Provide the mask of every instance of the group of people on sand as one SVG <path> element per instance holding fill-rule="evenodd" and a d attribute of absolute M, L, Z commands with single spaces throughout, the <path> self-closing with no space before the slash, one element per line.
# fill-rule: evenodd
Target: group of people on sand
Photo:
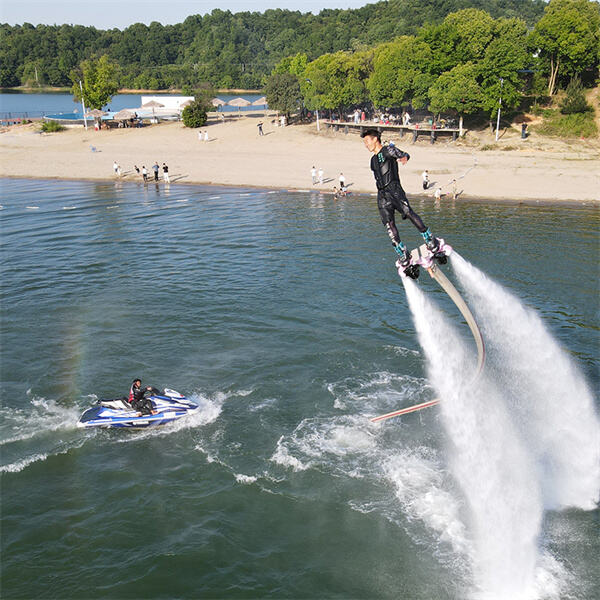
<path fill-rule="evenodd" d="M 346 196 L 348 192 L 346 182 L 345 175 L 341 172 L 339 176 L 339 188 L 335 185 L 332 189 L 335 198 L 342 196 Z M 312 185 L 320 184 L 324 184 L 324 170 L 320 167 L 318 171 L 313 164 L 311 169 Z"/>
<path fill-rule="evenodd" d="M 134 169 L 138 175 L 141 174 L 145 184 L 149 181 L 149 174 L 147 169 L 144 164 L 141 169 L 136 165 L 134 165 Z M 169 167 L 164 161 L 162 164 L 163 181 L 168 184 L 170 183 L 169 172 Z M 153 175 L 153 180 L 158 183 L 159 180 L 159 173 L 161 169 L 159 166 L 158 161 L 156 161 L 152 167 Z"/>
<path fill-rule="evenodd" d="M 149 175 L 149 171 L 144 164 L 141 168 L 134 164 L 134 169 L 137 174 L 142 176 L 144 183 L 150 182 Z M 159 182 L 159 173 L 161 169 L 157 160 L 151 168 L 153 175 L 154 182 Z M 166 184 L 170 183 L 169 172 L 169 166 L 163 161 L 162 166 L 163 180 Z M 116 177 L 121 177 L 122 175 L 121 167 L 115 160 L 113 163 L 113 169 Z"/>

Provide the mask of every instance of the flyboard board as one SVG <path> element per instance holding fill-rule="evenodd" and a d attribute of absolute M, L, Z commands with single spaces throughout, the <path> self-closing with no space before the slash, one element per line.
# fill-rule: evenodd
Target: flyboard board
<path fill-rule="evenodd" d="M 440 285 L 453 301 L 465 319 L 473 336 L 477 349 L 477 363 L 473 381 L 477 378 L 483 369 L 485 361 L 485 345 L 479 328 L 469 308 L 454 286 L 441 270 L 435 260 L 443 264 L 447 263 L 446 257 L 451 255 L 452 247 L 445 243 L 443 239 L 439 239 L 440 247 L 435 256 L 424 244 L 411 252 L 411 275 L 407 274 L 404 267 L 397 261 L 396 266 L 401 277 L 410 277 L 415 279 L 415 268 L 418 278 L 418 266 L 426 269 L 431 277 Z M 411 406 L 372 418 L 371 422 L 377 422 L 421 410 L 437 404 L 441 401 L 437 398 L 432 400 Z"/>

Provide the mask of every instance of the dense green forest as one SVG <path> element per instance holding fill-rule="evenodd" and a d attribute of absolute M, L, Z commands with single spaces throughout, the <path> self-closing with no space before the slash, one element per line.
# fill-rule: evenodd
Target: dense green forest
<path fill-rule="evenodd" d="M 387 0 L 351 10 L 323 10 L 318 15 L 278 9 L 262 13 L 254 12 L 233 13 L 216 9 L 209 14 L 189 16 L 183 23 L 164 26 L 157 22 L 146 25 L 138 23 L 123 30 L 113 29 L 105 31 L 77 25 L 0 25 L 0 87 L 30 85 L 71 86 L 70 74 L 82 61 L 106 55 L 119 65 L 119 87 L 141 89 L 161 89 L 194 87 L 206 81 L 217 87 L 254 88 L 264 86 L 266 77 L 283 58 L 302 52 L 310 62 L 323 55 L 344 51 L 360 51 L 405 35 L 416 35 L 422 27 L 439 25 L 451 13 L 467 8 L 484 9 L 492 18 L 521 19 L 529 29 L 541 18 L 546 4 L 543 0 Z"/>

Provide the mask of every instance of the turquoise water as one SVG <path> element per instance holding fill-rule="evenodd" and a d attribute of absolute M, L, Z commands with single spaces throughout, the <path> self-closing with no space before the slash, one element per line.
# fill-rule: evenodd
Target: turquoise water
<path fill-rule="evenodd" d="M 371 196 L 337 200 L 317 194 L 202 187 L 3 179 L 0 216 L 2 264 L 1 414 L 2 486 L 2 596 L 9 598 L 257 598 L 468 598 L 476 594 L 465 553 L 453 543 L 452 532 L 469 524 L 446 507 L 461 500 L 445 461 L 445 438 L 435 409 L 375 427 L 368 417 L 433 397 L 402 285 L 393 267 L 394 257 Z M 597 392 L 600 382 L 598 346 L 598 210 L 592 207 L 523 206 L 469 202 L 436 206 L 416 200 L 413 206 L 468 259 L 536 310 Z M 122 395 L 137 375 L 149 384 L 177 389 L 201 403 L 200 415 L 153 432 L 78 431 L 76 419 L 97 397 Z M 560 594 L 547 587 L 541 597 L 594 598 L 600 593 L 598 511 L 546 511 L 541 543 L 559 564 Z M 418 285 L 461 327 L 467 330 L 448 299 L 426 275 Z M 399 224 L 406 243 L 418 243 L 419 235 L 407 222 Z"/>

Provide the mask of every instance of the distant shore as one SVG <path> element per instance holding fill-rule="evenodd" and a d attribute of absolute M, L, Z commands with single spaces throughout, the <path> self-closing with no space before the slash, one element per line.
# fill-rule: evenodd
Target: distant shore
<path fill-rule="evenodd" d="M 9 93 L 71 93 L 71 87 L 49 86 L 37 86 L 33 87 L 27 86 L 20 86 L 9 88 L 0 88 L 0 92 Z M 157 90 L 149 89 L 141 89 L 121 88 L 115 94 L 139 94 L 152 95 L 171 94 L 182 95 L 182 89 Z M 217 89 L 215 92 L 225 94 L 262 94 L 264 90 L 256 89 L 241 89 L 234 88 L 230 89 Z"/>
<path fill-rule="evenodd" d="M 151 176 L 154 161 L 168 164 L 172 184 L 186 183 L 264 188 L 312 190 L 331 192 L 343 172 L 351 193 L 372 193 L 376 191 L 369 165 L 370 156 L 357 135 L 322 131 L 318 134 L 314 125 L 276 127 L 274 116 L 258 112 L 239 117 L 229 116 L 224 124 L 213 114 L 207 126 L 200 129 L 208 132 L 209 142 L 198 140 L 198 130 L 185 128 L 180 122 L 168 123 L 137 129 L 119 129 L 98 132 L 76 128 L 54 134 L 38 134 L 34 125 L 11 127 L 0 134 L 0 176 L 9 177 L 142 181 L 133 168 L 145 166 Z M 585 143 L 570 145 L 557 142 L 555 146 L 540 151 L 534 140 L 521 141 L 516 139 L 495 150 L 481 151 L 466 144 L 441 142 L 431 146 L 426 140 L 411 144 L 409 139 L 396 139 L 396 144 L 411 154 L 411 159 L 400 171 L 402 183 L 409 197 L 433 197 L 434 188 L 442 187 L 442 203 L 451 200 L 454 192 L 460 198 L 528 202 L 600 202 L 600 164 L 597 147 Z M 323 183 L 312 184 L 311 168 L 324 169 Z M 423 192 L 421 174 L 427 168 L 432 186 Z M 113 160 L 121 166 L 121 178 L 114 175 Z M 265 135 L 259 137 L 257 124 L 262 121 Z"/>

